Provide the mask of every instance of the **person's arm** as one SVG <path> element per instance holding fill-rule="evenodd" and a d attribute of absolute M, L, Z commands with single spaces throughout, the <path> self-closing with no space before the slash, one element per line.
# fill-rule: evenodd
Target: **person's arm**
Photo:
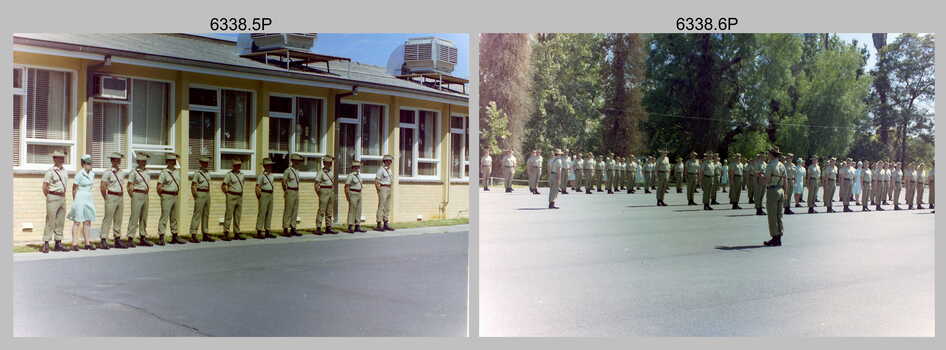
<path fill-rule="evenodd" d="M 165 173 L 162 171 L 161 175 L 159 176 L 159 180 L 156 187 L 157 191 L 157 192 L 160 196 L 163 192 L 163 188 L 164 184 L 166 181 Z"/>
<path fill-rule="evenodd" d="M 224 179 L 221 184 L 221 190 L 225 195 L 230 193 L 229 192 L 228 189 L 229 189 L 228 182 L 229 178 L 229 174 L 225 175 Z"/>
<path fill-rule="evenodd" d="M 198 173 L 195 173 L 193 178 L 191 182 L 191 190 L 192 198 L 195 199 L 196 199 L 197 193 L 197 179 Z"/>
<path fill-rule="evenodd" d="M 350 192 L 350 180 L 347 180 L 345 184 L 344 191 L 346 197 L 346 201 L 350 203 L 351 202 L 350 197 L 349 190 Z M 349 175 L 349 179 L 351 176 L 353 175 Z"/>
<path fill-rule="evenodd" d="M 100 182 L 100 192 L 102 196 L 103 200 L 107 200 L 107 183 L 105 177 L 107 176 L 107 172 L 106 174 L 103 174 L 103 178 Z"/>
<path fill-rule="evenodd" d="M 76 193 L 78 188 L 78 185 L 75 183 L 73 183 L 72 190 L 72 199 L 75 200 Z"/>
<path fill-rule="evenodd" d="M 42 187 L 42 191 L 44 195 L 44 197 L 48 196 L 49 190 L 49 183 L 45 181 L 44 180 Z"/>
<path fill-rule="evenodd" d="M 134 180 L 133 174 L 132 176 L 133 172 L 129 172 L 127 176 L 126 185 L 126 191 L 130 198 L 133 194 L 133 187 L 134 183 L 133 178 Z"/>
<path fill-rule="evenodd" d="M 255 186 L 255 191 L 256 197 L 258 200 L 261 196 L 261 185 L 257 182 Z"/>

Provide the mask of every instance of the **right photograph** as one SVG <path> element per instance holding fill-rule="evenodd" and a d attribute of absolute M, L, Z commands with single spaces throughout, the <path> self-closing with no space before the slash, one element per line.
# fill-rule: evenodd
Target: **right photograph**
<path fill-rule="evenodd" d="M 935 35 L 931 33 L 479 33 L 479 335 L 484 336 L 644 336 L 935 337 L 935 175 Z"/>

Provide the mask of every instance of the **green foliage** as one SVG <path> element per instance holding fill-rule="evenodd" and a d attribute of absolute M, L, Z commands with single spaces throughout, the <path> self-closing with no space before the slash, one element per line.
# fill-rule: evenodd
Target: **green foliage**
<path fill-rule="evenodd" d="M 733 138 L 733 143 L 729 145 L 729 152 L 732 153 L 736 152 L 741 153 L 743 157 L 752 156 L 760 152 L 768 150 L 771 146 L 766 133 L 759 131 L 751 131 L 739 134 Z"/>
<path fill-rule="evenodd" d="M 509 116 L 498 107 L 495 101 L 489 101 L 487 108 L 485 108 L 485 113 L 484 126 L 481 130 L 480 135 L 480 144 L 482 148 L 481 152 L 485 152 L 493 155 L 498 154 L 502 151 L 501 147 L 511 134 L 508 128 Z"/>
<path fill-rule="evenodd" d="M 530 108 L 532 104 L 529 96 L 530 70 L 530 64 L 532 41 L 529 34 L 521 33 L 501 33 L 497 34 L 480 34 L 480 50 L 479 61 L 481 68 L 479 72 L 480 125 L 486 126 L 486 112 L 488 103 L 493 101 L 509 115 L 508 129 L 509 133 L 508 137 L 502 140 L 499 147 L 504 148 L 518 148 L 521 143 L 524 133 L 524 126 L 531 113 Z"/>

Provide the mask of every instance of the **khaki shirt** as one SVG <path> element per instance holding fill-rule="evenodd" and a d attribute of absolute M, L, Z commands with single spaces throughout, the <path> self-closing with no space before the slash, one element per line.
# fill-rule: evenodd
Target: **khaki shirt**
<path fill-rule="evenodd" d="M 389 169 L 384 167 L 380 167 L 376 173 L 376 177 L 375 181 L 381 185 L 391 185 L 393 180 Z"/>
<path fill-rule="evenodd" d="M 258 184 L 261 190 L 266 191 L 273 191 L 275 186 L 274 187 L 273 174 L 265 172 L 258 179 Z"/>
<path fill-rule="evenodd" d="M 560 157 L 556 157 L 551 159 L 550 163 L 549 172 L 554 175 L 560 174 L 563 167 L 562 160 Z"/>
<path fill-rule="evenodd" d="M 733 177 L 738 176 L 743 176 L 744 166 L 743 164 L 739 162 L 735 162 L 730 168 Z"/>
<path fill-rule="evenodd" d="M 362 180 L 359 172 L 352 172 L 346 177 L 345 184 L 349 186 L 350 189 L 355 190 L 362 190 Z"/>
<path fill-rule="evenodd" d="M 829 165 L 824 168 L 823 175 L 824 176 L 826 181 L 836 180 L 837 178 L 838 172 L 838 168 L 837 167 L 833 165 Z"/>
<path fill-rule="evenodd" d="M 890 173 L 891 180 L 892 180 L 898 184 L 902 182 L 903 174 L 902 170 L 897 169 L 893 169 Z"/>
<path fill-rule="evenodd" d="M 324 168 L 316 175 L 315 180 L 316 184 L 321 188 L 323 186 L 334 186 L 336 183 L 336 179 L 335 179 L 331 169 Z"/>
<path fill-rule="evenodd" d="M 45 174 L 44 177 L 44 183 L 48 183 L 48 192 L 65 192 L 66 185 L 68 180 L 68 176 L 64 169 L 54 167 L 53 165 Z"/>
<path fill-rule="evenodd" d="M 232 171 L 226 173 L 224 177 L 223 183 L 227 185 L 228 192 L 243 193 L 244 185 L 244 175 L 241 173 L 235 173 Z"/>
<path fill-rule="evenodd" d="M 110 170 L 103 172 L 101 179 L 102 183 L 106 184 L 106 190 L 109 192 L 121 193 L 119 194 L 124 195 L 124 187 L 121 182 L 121 170 L 114 168 L 110 169 Z"/>
<path fill-rule="evenodd" d="M 491 168 L 492 166 L 492 157 L 488 154 L 481 158 L 481 167 L 486 168 Z"/>
<path fill-rule="evenodd" d="M 144 171 L 141 169 L 134 169 L 133 171 L 129 172 L 128 177 L 127 185 L 134 191 L 143 191 L 147 192 L 151 189 L 148 180 L 149 176 L 146 170 Z"/>
<path fill-rule="evenodd" d="M 517 160 L 515 156 L 514 155 L 510 155 L 503 158 L 502 161 L 504 167 L 515 167 L 517 162 Z"/>
<path fill-rule="evenodd" d="M 698 174 L 701 166 L 699 161 L 695 159 L 691 159 L 687 162 L 686 166 L 688 174 L 694 174 L 692 175 Z"/>
<path fill-rule="evenodd" d="M 870 183 L 872 180 L 873 173 L 871 169 L 867 168 L 862 170 L 862 183 Z"/>
<path fill-rule="evenodd" d="M 658 161 L 657 166 L 657 170 L 660 171 L 665 172 L 669 172 L 670 170 L 670 163 L 668 157 L 663 157 Z"/>
<path fill-rule="evenodd" d="M 283 180 L 282 180 L 285 185 L 287 189 L 298 190 L 300 178 L 299 177 L 298 172 L 295 168 L 289 167 L 284 171 L 283 176 Z"/>
<path fill-rule="evenodd" d="M 542 157 L 538 156 L 532 156 L 527 159 L 527 167 L 532 168 L 541 168 L 542 166 Z"/>
<path fill-rule="evenodd" d="M 808 167 L 807 171 L 807 175 L 809 179 L 820 180 L 821 174 L 821 170 L 819 165 L 818 165 L 813 164 Z"/>
<path fill-rule="evenodd" d="M 715 166 L 714 162 L 709 161 L 705 161 L 702 166 L 703 176 L 715 176 Z"/>
<path fill-rule="evenodd" d="M 772 160 L 767 165 L 764 173 L 768 180 L 768 186 L 782 186 L 785 184 L 784 180 L 787 176 L 787 172 L 785 167 L 782 163 L 777 160 Z"/>
<path fill-rule="evenodd" d="M 210 178 L 206 169 L 198 169 L 192 176 L 191 182 L 195 184 L 197 189 L 203 191 L 209 191 L 211 185 Z"/>
<path fill-rule="evenodd" d="M 179 192 L 179 186 L 180 180 L 177 170 L 173 171 L 166 168 L 161 171 L 158 181 L 162 186 L 162 191 L 167 192 Z"/>
<path fill-rule="evenodd" d="M 594 170 L 595 166 L 595 162 L 594 160 L 590 158 L 586 158 L 582 163 L 582 169 L 590 170 Z"/>
<path fill-rule="evenodd" d="M 603 160 L 596 162 L 596 169 L 600 171 L 604 171 L 606 168 L 606 164 L 604 160 Z"/>
<path fill-rule="evenodd" d="M 676 163 L 674 167 L 675 167 L 674 169 L 677 175 L 679 175 L 683 173 L 684 169 L 684 165 L 682 161 L 677 163 Z"/>

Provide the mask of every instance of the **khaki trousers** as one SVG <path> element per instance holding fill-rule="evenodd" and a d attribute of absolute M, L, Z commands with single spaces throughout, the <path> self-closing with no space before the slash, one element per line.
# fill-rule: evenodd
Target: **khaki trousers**
<path fill-rule="evenodd" d="M 760 209 L 764 207 L 762 202 L 765 196 L 767 190 L 766 185 L 762 183 L 762 178 L 755 174 L 754 173 L 753 179 L 755 190 L 755 196 L 754 200 L 755 208 Z"/>
<path fill-rule="evenodd" d="M 49 241 L 53 239 L 60 241 L 63 239 L 63 231 L 64 227 L 66 210 L 65 205 L 65 197 L 51 194 L 46 196 L 46 214 L 43 241 Z"/>
<path fill-rule="evenodd" d="M 146 228 L 147 230 L 148 206 L 148 194 L 136 192 L 133 191 L 131 201 L 131 214 L 127 234 L 128 238 L 132 238 L 137 231 L 137 233 L 139 238 L 143 238 L 147 237 Z"/>
<path fill-rule="evenodd" d="M 485 167 L 481 167 L 481 175 L 484 188 L 488 188 L 491 184 L 491 167 L 487 167 L 483 166 Z"/>
<path fill-rule="evenodd" d="M 872 182 L 862 182 L 862 193 L 863 197 L 862 202 L 862 207 L 866 207 L 870 205 L 870 201 L 873 200 L 874 192 L 873 194 L 874 187 Z"/>
<path fill-rule="evenodd" d="M 711 195 L 712 189 L 713 176 L 703 176 L 703 204 L 708 206 L 711 202 L 712 194 Z"/>
<path fill-rule="evenodd" d="M 296 228 L 298 213 L 298 190 L 291 190 L 287 189 L 284 193 L 284 207 L 282 223 L 282 227 L 285 229 Z"/>
<path fill-rule="evenodd" d="M 107 239 L 110 232 L 116 240 L 121 238 L 121 226 L 123 218 L 123 196 L 108 194 L 105 201 L 105 209 L 104 218 L 100 235 L 100 238 Z"/>
<path fill-rule="evenodd" d="M 335 195 L 334 188 L 318 188 L 318 201 L 319 205 L 317 211 L 316 227 L 319 228 L 323 226 L 327 228 L 331 227 L 334 223 L 334 208 L 336 199 Z"/>
<path fill-rule="evenodd" d="M 225 234 L 231 232 L 235 234 L 240 233 L 240 224 L 242 212 L 242 207 L 243 197 L 240 195 L 236 195 L 228 193 L 226 195 L 226 208 L 224 220 L 224 226 L 223 230 Z"/>
<path fill-rule="evenodd" d="M 814 208 L 816 204 L 817 195 L 819 188 L 819 179 L 809 179 L 808 190 L 808 195 L 806 200 L 809 208 Z"/>
<path fill-rule="evenodd" d="M 912 180 L 908 180 L 906 184 L 906 191 L 905 198 L 906 204 L 910 206 L 914 206 L 914 198 L 916 191 L 915 184 Z"/>
<path fill-rule="evenodd" d="M 834 193 L 836 188 L 836 180 L 830 178 L 825 184 L 823 194 L 823 199 L 824 205 L 828 208 L 832 208 L 833 204 Z"/>
<path fill-rule="evenodd" d="M 386 222 L 390 221 L 391 212 L 392 206 L 392 202 L 391 187 L 387 186 L 380 186 L 378 192 L 379 201 L 378 204 L 378 208 L 376 214 L 376 222 Z"/>
<path fill-rule="evenodd" d="M 742 185 L 742 176 L 734 176 L 730 178 L 730 190 L 729 195 L 731 204 L 738 204 L 741 198 Z"/>
<path fill-rule="evenodd" d="M 786 208 L 790 208 L 792 197 L 793 199 L 794 189 L 794 183 L 795 183 L 794 179 L 788 181 L 788 190 L 784 191 L 783 198 L 783 207 Z"/>
<path fill-rule="evenodd" d="M 923 195 L 925 187 L 924 183 L 917 182 L 915 185 L 916 189 L 916 195 L 915 200 L 917 205 L 921 205 L 924 204 L 923 199 Z"/>
<path fill-rule="evenodd" d="M 696 180 L 697 174 L 693 173 L 692 173 L 687 176 L 687 195 L 688 203 L 694 202 L 694 197 L 696 186 Z"/>
<path fill-rule="evenodd" d="M 668 190 L 669 182 L 669 172 L 658 172 L 657 175 L 658 187 L 656 196 L 658 201 L 663 201 L 665 197 L 665 191 Z"/>
<path fill-rule="evenodd" d="M 784 199 L 784 192 L 781 186 L 771 188 L 767 188 L 767 198 L 766 205 L 770 237 L 780 237 L 783 233 L 783 225 L 782 218 L 783 214 L 782 207 L 782 202 Z"/>
<path fill-rule="evenodd" d="M 178 208 L 177 204 L 178 200 L 178 195 L 162 194 L 161 196 L 161 216 L 159 222 L 158 231 L 160 235 L 166 234 L 169 228 L 171 234 L 177 235 L 178 231 L 177 219 L 178 215 Z"/>
<path fill-rule="evenodd" d="M 360 220 L 362 212 L 362 203 L 361 192 L 349 191 L 348 194 L 348 199 L 349 201 L 348 205 L 347 225 L 360 225 Z"/>
<path fill-rule="evenodd" d="M 549 179 L 550 186 L 549 195 L 549 202 L 554 202 L 556 199 L 561 189 L 560 186 L 560 182 L 561 176 L 556 173 L 551 173 Z"/>
<path fill-rule="evenodd" d="M 192 234 L 197 234 L 200 228 L 200 233 L 205 234 L 209 233 L 209 220 L 210 200 L 210 196 L 209 192 L 202 192 L 198 191 L 195 199 L 195 203 L 189 231 Z"/>
<path fill-rule="evenodd" d="M 898 206 L 902 188 L 902 183 L 900 182 L 894 182 L 893 189 L 892 187 L 893 193 L 893 201 L 894 205 Z"/>
<path fill-rule="evenodd" d="M 273 193 L 261 192 L 258 201 L 258 210 L 256 222 L 256 231 L 270 231 L 272 218 L 273 206 Z"/>
<path fill-rule="evenodd" d="M 514 171 L 514 167 L 503 167 L 503 173 L 505 188 L 507 189 L 511 189 L 512 187 L 512 179 Z"/>
<path fill-rule="evenodd" d="M 528 167 L 527 170 L 529 188 L 532 190 L 537 190 L 538 186 L 539 174 L 539 168 L 535 167 Z"/>

